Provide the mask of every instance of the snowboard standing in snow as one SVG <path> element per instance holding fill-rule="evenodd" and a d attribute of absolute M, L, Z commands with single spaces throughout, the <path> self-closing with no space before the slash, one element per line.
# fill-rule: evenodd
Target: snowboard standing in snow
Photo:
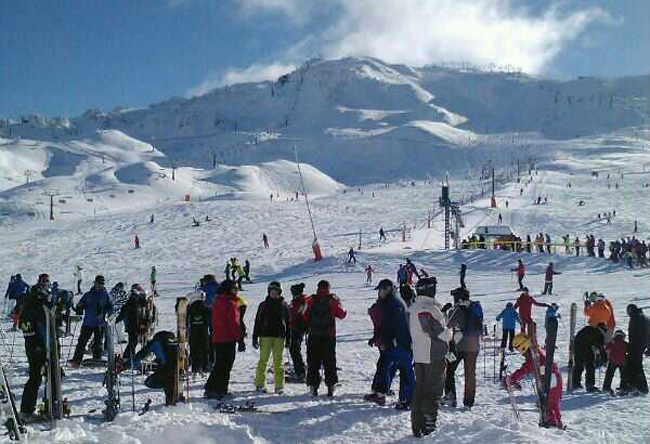
<path fill-rule="evenodd" d="M 7 434 L 12 441 L 21 441 L 26 431 L 19 418 L 19 414 L 16 405 L 15 398 L 12 392 L 9 380 L 4 368 L 4 366 L 0 361 L 0 419 L 7 429 Z"/>
<path fill-rule="evenodd" d="M 176 366 L 174 374 L 173 396 L 172 405 L 174 405 L 182 398 L 185 402 L 189 401 L 189 379 L 187 373 L 188 366 L 187 339 L 187 306 L 188 299 L 185 297 L 179 297 L 176 304 L 177 324 L 177 341 Z M 184 376 L 187 380 L 187 388 L 185 396 L 183 398 L 183 380 Z"/>
<path fill-rule="evenodd" d="M 556 342 L 558 326 L 558 319 L 554 316 L 550 316 L 546 318 L 546 338 L 545 343 L 546 359 L 544 364 L 545 366 L 543 385 L 545 394 L 549 393 L 551 382 L 552 372 L 552 368 L 554 361 L 554 355 L 556 346 Z"/>
<path fill-rule="evenodd" d="M 540 413 L 540 418 L 539 422 L 540 426 L 547 424 L 547 397 L 544 388 L 544 382 L 542 379 L 540 365 L 538 358 L 537 332 L 536 323 L 532 322 L 529 326 L 530 332 L 530 338 L 531 346 L 529 350 L 534 367 L 534 373 L 535 385 L 537 394 Z"/>
<path fill-rule="evenodd" d="M 107 392 L 107 398 L 105 401 L 106 408 L 103 410 L 104 420 L 108 422 L 113 421 L 119 412 L 120 408 L 119 378 L 116 366 L 116 358 L 114 346 L 115 342 L 115 317 L 112 316 L 107 319 L 106 326 L 107 360 L 107 365 L 104 382 Z"/>
<path fill-rule="evenodd" d="M 46 321 L 46 374 L 47 380 L 45 394 L 45 404 L 44 415 L 50 422 L 51 427 L 54 428 L 57 420 L 63 419 L 65 407 L 62 397 L 61 384 L 61 368 L 59 360 L 59 350 L 57 332 L 55 318 L 55 310 L 47 307 L 43 305 Z"/>
<path fill-rule="evenodd" d="M 573 386 L 574 352 L 574 344 L 576 323 L 577 307 L 577 303 L 572 303 L 570 310 L 570 326 L 569 349 L 568 371 L 567 384 L 567 393 L 572 395 Z"/>

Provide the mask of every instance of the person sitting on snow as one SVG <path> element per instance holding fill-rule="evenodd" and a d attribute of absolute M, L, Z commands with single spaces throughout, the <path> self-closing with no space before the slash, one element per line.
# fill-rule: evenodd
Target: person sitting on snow
<path fill-rule="evenodd" d="M 548 393 L 546 394 L 547 406 L 547 414 L 546 423 L 540 425 L 547 427 L 556 427 L 562 429 L 563 427 L 561 420 L 560 402 L 562 397 L 562 375 L 554 361 L 551 368 L 552 374 Z M 525 357 L 525 361 L 521 367 L 503 381 L 504 388 L 508 385 L 513 386 L 526 376 L 534 372 L 534 365 L 532 357 L 533 352 L 530 339 L 526 334 L 522 333 L 516 335 L 513 341 L 514 347 Z M 537 362 L 543 363 L 547 360 L 544 351 L 537 349 Z M 542 381 L 544 378 L 545 366 L 541 365 L 540 369 Z"/>

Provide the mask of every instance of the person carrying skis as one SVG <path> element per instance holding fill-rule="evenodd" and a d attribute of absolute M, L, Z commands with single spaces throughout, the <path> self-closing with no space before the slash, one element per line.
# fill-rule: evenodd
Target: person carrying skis
<path fill-rule="evenodd" d="M 112 306 L 106 290 L 104 286 L 104 276 L 98 275 L 95 279 L 93 287 L 89 292 L 85 293 L 77 304 L 75 310 L 77 314 L 85 313 L 80 333 L 73 357 L 69 362 L 70 367 L 75 368 L 81 364 L 88 340 L 93 336 L 93 360 L 101 360 L 103 348 L 103 328 L 105 325 L 105 315 L 112 313 Z"/>
<path fill-rule="evenodd" d="M 46 363 L 46 350 L 47 346 L 46 339 L 46 320 L 44 308 L 51 309 L 50 279 L 48 274 L 41 274 L 38 279 L 38 283 L 31 288 L 25 299 L 23 308 L 21 312 L 18 325 L 24 336 L 25 344 L 25 350 L 29 366 L 28 379 L 24 387 L 21 401 L 20 414 L 22 420 L 27 423 L 32 422 L 37 419 L 35 414 L 38 392 L 42 379 L 42 370 Z"/>
<path fill-rule="evenodd" d="M 151 292 L 155 294 L 156 292 L 156 287 L 157 271 L 155 266 L 152 266 L 151 268 L 150 279 L 151 288 Z"/>
<path fill-rule="evenodd" d="M 628 389 L 635 393 L 648 394 L 648 386 L 643 367 L 643 352 L 649 346 L 650 326 L 650 319 L 643 314 L 642 310 L 638 308 L 635 304 L 629 304 L 626 311 L 629 317 L 628 333 L 629 341 L 628 355 L 626 362 L 626 369 L 628 384 Z"/>
<path fill-rule="evenodd" d="M 614 392 L 611 388 L 611 383 L 617 369 L 619 371 L 620 381 L 620 385 L 619 389 L 622 393 L 627 391 L 627 383 L 625 371 L 625 364 L 628 348 L 628 344 L 625 340 L 626 336 L 622 330 L 616 330 L 611 341 L 605 345 L 605 347 L 608 357 L 608 365 L 605 373 L 605 377 L 602 390 L 610 395 L 614 395 Z"/>
<path fill-rule="evenodd" d="M 518 281 L 519 289 L 517 290 L 521 291 L 524 289 L 523 282 L 523 280 L 525 276 L 525 266 L 522 260 L 518 259 L 518 264 L 515 268 L 511 268 L 511 272 L 516 272 Z"/>
<path fill-rule="evenodd" d="M 502 320 L 502 332 L 501 349 L 505 349 L 507 344 L 510 352 L 513 352 L 513 341 L 515 334 L 516 323 L 521 323 L 519 316 L 512 303 L 513 302 L 507 302 L 506 306 L 496 318 L 497 321 Z"/>
<path fill-rule="evenodd" d="M 381 405 L 385 405 L 385 398 L 388 393 L 392 379 L 390 374 L 393 368 L 400 370 L 400 388 L 399 399 L 395 407 L 399 410 L 409 410 L 415 385 L 415 377 L 413 366 L 412 342 L 409 329 L 406 308 L 403 302 L 396 297 L 393 282 L 384 278 L 378 285 L 378 303 L 380 318 L 378 329 L 381 368 L 378 368 L 379 377 L 375 388 L 377 392 L 375 397 L 369 400 Z"/>
<path fill-rule="evenodd" d="M 339 298 L 330 292 L 330 285 L 328 281 L 322 280 L 318 282 L 316 294 L 311 295 L 304 307 L 303 318 L 307 325 L 308 330 L 307 349 L 307 362 L 308 366 L 306 382 L 309 387 L 312 396 L 318 396 L 318 389 L 321 383 L 320 368 L 324 366 L 325 382 L 328 389 L 327 396 L 333 398 L 338 378 L 336 364 L 336 319 L 344 319 L 348 314 L 343 308 Z"/>
<path fill-rule="evenodd" d="M 81 294 L 82 292 L 81 285 L 82 287 L 83 277 L 83 267 L 79 264 L 78 264 L 75 269 L 74 273 L 73 274 L 75 280 L 77 284 L 77 294 Z"/>
<path fill-rule="evenodd" d="M 454 329 L 454 338 L 456 359 L 448 365 L 446 373 L 445 390 L 448 400 L 454 405 L 456 401 L 455 373 L 460 363 L 464 362 L 464 375 L 465 379 L 463 405 L 470 410 L 475 403 L 476 385 L 476 365 L 480 348 L 480 340 L 483 330 L 483 312 L 479 302 L 470 300 L 469 290 L 458 287 L 450 292 L 454 299 L 454 306 L 449 316 L 449 327 Z"/>
<path fill-rule="evenodd" d="M 599 391 L 595 384 L 595 368 L 602 366 L 606 359 L 605 347 L 605 336 L 607 328 L 604 324 L 600 324 L 596 327 L 590 326 L 586 326 L 577 332 L 574 341 L 574 356 L 573 383 L 573 388 L 576 389 L 582 388 L 581 380 L 583 371 L 585 372 L 586 384 L 586 388 L 587 392 Z"/>
<path fill-rule="evenodd" d="M 433 433 L 436 429 L 439 406 L 443 391 L 447 362 L 446 358 L 449 351 L 449 343 L 453 336 L 452 330 L 447 327 L 447 320 L 441 309 L 441 305 L 435 300 L 437 281 L 433 278 L 422 278 L 416 285 L 416 290 L 418 297 L 409 311 L 409 326 L 413 349 L 415 377 L 416 382 L 411 407 L 411 423 L 413 435 L 419 438 Z"/>
<path fill-rule="evenodd" d="M 561 415 L 560 404 L 562 396 L 562 387 L 563 383 L 561 373 L 558 368 L 557 364 L 553 361 L 551 369 L 552 374 L 550 380 L 549 390 L 546 394 L 546 423 L 540 425 L 546 427 L 556 427 L 560 429 L 564 428 L 561 419 Z M 514 386 L 518 384 L 521 379 L 530 374 L 535 372 L 535 365 L 532 356 L 533 350 L 531 346 L 531 342 L 527 335 L 521 333 L 516 336 L 513 342 L 514 347 L 525 357 L 525 361 L 521 367 L 503 381 L 503 387 Z M 542 363 L 546 362 L 546 356 L 543 350 L 537 348 L 537 362 Z M 546 368 L 546 365 L 539 365 L 539 371 L 543 381 Z"/>
<path fill-rule="evenodd" d="M 126 333 L 127 331 L 128 341 L 123 356 L 124 359 L 128 359 L 135 354 L 135 350 L 138 343 L 140 330 L 140 309 L 147 306 L 146 294 L 141 285 L 136 283 L 132 285 L 127 301 L 121 308 L 115 322 L 123 322 Z"/>
<path fill-rule="evenodd" d="M 460 287 L 462 288 L 466 288 L 465 280 L 467 269 L 467 265 L 464 263 L 462 263 L 460 269 L 459 273 L 460 283 Z"/>
<path fill-rule="evenodd" d="M 134 356 L 132 360 L 134 368 L 139 368 L 143 359 L 153 353 L 157 364 L 155 371 L 145 379 L 145 386 L 152 389 L 163 389 L 165 394 L 165 405 L 169 406 L 173 405 L 174 385 L 177 361 L 177 341 L 173 332 L 164 330 L 156 333 L 150 341 Z M 124 360 L 116 365 L 116 372 L 120 373 L 125 370 L 131 368 L 131 360 Z"/>
<path fill-rule="evenodd" d="M 221 294 L 214 300 L 211 312 L 212 326 L 212 340 L 215 358 L 215 362 L 205 386 L 204 396 L 209 399 L 222 400 L 228 393 L 230 374 L 235 360 L 237 343 L 243 341 L 244 333 L 241 325 L 240 308 L 240 302 L 237 284 L 231 280 L 226 280 L 221 283 Z"/>
<path fill-rule="evenodd" d="M 542 296 L 547 294 L 552 295 L 553 283 L 553 277 L 556 275 L 562 274 L 554 270 L 554 265 L 551 261 L 548 266 L 545 272 L 545 283 L 544 290 Z"/>
<path fill-rule="evenodd" d="M 188 295 L 188 300 L 192 300 L 187 309 L 187 320 L 189 335 L 190 359 L 193 373 L 201 373 L 209 372 L 210 342 L 210 309 L 206 302 L 206 296 L 204 292 L 199 290 Z"/>
<path fill-rule="evenodd" d="M 260 349 L 260 357 L 257 365 L 255 377 L 255 388 L 258 393 L 266 393 L 266 371 L 269 358 L 273 354 L 273 364 L 274 386 L 276 394 L 283 394 L 285 378 L 283 358 L 283 350 L 290 347 L 291 333 L 290 312 L 288 306 L 282 297 L 282 288 L 279 282 L 273 281 L 268 285 L 266 299 L 259 304 L 255 320 L 252 339 L 252 344 L 255 349 Z"/>
<path fill-rule="evenodd" d="M 352 263 L 356 264 L 357 261 L 356 260 L 355 252 L 352 246 L 349 250 L 348 253 L 348 264 Z"/>
<path fill-rule="evenodd" d="M 307 297 L 304 293 L 305 283 L 300 283 L 291 286 L 290 290 L 292 294 L 292 300 L 290 305 L 291 327 L 291 342 L 289 351 L 293 363 L 294 373 L 294 378 L 296 382 L 304 382 L 305 376 L 305 366 L 301 351 L 302 342 L 307 328 L 304 320 L 301 315 L 303 308 L 307 302 Z"/>
<path fill-rule="evenodd" d="M 370 264 L 365 268 L 366 278 L 366 286 L 368 286 L 372 284 L 372 279 L 374 271 L 374 270 Z"/>
<path fill-rule="evenodd" d="M 532 306 L 546 307 L 547 308 L 551 306 L 544 303 L 540 303 L 535 300 L 532 296 L 530 296 L 528 288 L 524 286 L 523 291 L 515 303 L 514 308 L 519 310 L 519 314 L 521 330 L 521 333 L 527 333 L 529 325 L 533 322 L 532 315 Z"/>

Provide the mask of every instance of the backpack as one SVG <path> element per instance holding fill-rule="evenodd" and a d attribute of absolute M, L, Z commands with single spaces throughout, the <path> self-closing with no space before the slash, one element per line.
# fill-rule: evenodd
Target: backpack
<path fill-rule="evenodd" d="M 331 325 L 334 320 L 330 310 L 330 297 L 316 297 L 313 301 L 309 318 L 309 335 L 312 337 L 330 337 L 330 331 Z"/>
<path fill-rule="evenodd" d="M 466 326 L 464 332 L 483 332 L 483 311 L 480 302 L 476 301 L 471 301 L 470 305 L 466 308 L 467 317 L 467 321 Z"/>

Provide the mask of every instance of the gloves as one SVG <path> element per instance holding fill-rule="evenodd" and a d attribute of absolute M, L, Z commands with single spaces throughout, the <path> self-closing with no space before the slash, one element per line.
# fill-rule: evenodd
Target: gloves
<path fill-rule="evenodd" d="M 252 342 L 253 348 L 257 350 L 259 347 L 259 343 L 257 338 L 253 338 Z"/>
<path fill-rule="evenodd" d="M 368 341 L 368 346 L 370 347 L 374 347 L 375 343 L 375 342 L 374 338 L 370 338 Z"/>
<path fill-rule="evenodd" d="M 451 341 L 453 337 L 453 333 L 451 329 L 447 328 L 445 328 L 438 336 L 439 339 L 445 342 L 449 342 Z"/>
<path fill-rule="evenodd" d="M 243 340 L 239 342 L 238 345 L 237 351 L 240 352 L 245 352 L 246 350 L 246 345 L 244 341 Z"/>
<path fill-rule="evenodd" d="M 452 363 L 456 360 L 456 357 L 454 353 L 452 352 L 448 352 L 445 357 L 445 360 L 446 358 L 447 362 Z"/>

